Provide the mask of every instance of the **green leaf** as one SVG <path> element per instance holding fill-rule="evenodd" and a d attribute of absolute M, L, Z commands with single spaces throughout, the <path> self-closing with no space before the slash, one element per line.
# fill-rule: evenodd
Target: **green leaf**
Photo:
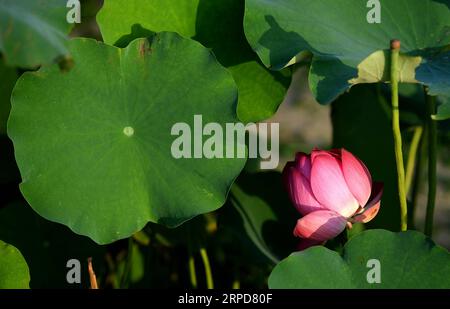
<path fill-rule="evenodd" d="M 436 115 L 433 116 L 433 119 L 436 120 L 445 120 L 450 119 L 450 98 L 444 98 L 443 96 L 441 105 L 438 107 L 438 111 Z"/>
<path fill-rule="evenodd" d="M 402 43 L 402 59 L 401 82 L 419 82 L 429 86 L 431 94 L 450 94 L 450 85 L 449 81 L 450 69 L 449 52 L 444 50 L 450 43 L 450 12 L 448 1 L 418 0 L 386 0 L 381 3 L 381 23 L 368 23 L 367 16 L 370 11 L 366 1 L 344 0 L 339 1 L 329 0 L 318 0 L 314 1 L 304 0 L 247 0 L 244 26 L 247 38 L 266 66 L 279 69 L 298 61 L 305 50 L 314 54 L 310 72 L 310 87 L 319 102 L 324 103 L 332 102 L 335 98 L 356 83 L 389 81 L 388 49 L 391 39 L 399 39 Z"/>
<path fill-rule="evenodd" d="M 18 81 L 12 96 L 12 108 L 7 131 L 14 144 L 16 158 L 22 177 L 21 191 L 32 207 L 43 217 L 66 225 L 76 232 L 103 244 L 127 237 L 140 230 L 149 221 L 175 226 L 199 214 L 212 211 L 223 205 L 230 186 L 245 164 L 245 159 L 216 158 L 212 159 L 175 159 L 171 151 L 172 143 L 181 137 L 170 134 L 174 124 L 183 123 L 189 126 L 187 149 L 192 158 L 191 135 L 195 134 L 193 144 L 199 144 L 202 132 L 194 131 L 194 115 L 201 115 L 203 124 L 214 122 L 219 124 L 225 133 L 225 123 L 237 123 L 235 110 L 237 90 L 231 75 L 219 65 L 210 51 L 194 41 L 184 38 L 174 33 L 160 33 L 149 39 L 137 39 L 124 50 L 88 39 L 70 40 L 69 49 L 76 64 L 68 73 L 60 72 L 57 66 L 46 67 L 34 73 L 26 73 Z M 233 136 L 227 136 L 225 145 L 236 146 Z"/>
<path fill-rule="evenodd" d="M 0 134 L 6 134 L 6 125 L 10 110 L 10 99 L 11 93 L 18 76 L 16 70 L 12 68 L 6 67 L 2 59 L 0 57 Z"/>
<path fill-rule="evenodd" d="M 0 0 L 0 52 L 4 52 L 4 57 L 8 65 L 30 68 L 35 67 L 44 63 L 49 63 L 53 61 L 59 56 L 67 55 L 66 41 L 67 35 L 71 27 L 66 18 L 69 9 L 66 8 L 67 0 L 42 0 L 38 1 L 20 0 Z"/>
<path fill-rule="evenodd" d="M 397 184 L 396 166 L 389 107 L 381 95 L 377 93 L 375 85 L 358 85 L 351 89 L 350 93 L 345 94 L 333 103 L 332 111 L 333 133 L 333 146 L 337 148 L 345 148 L 360 158 L 370 170 L 373 181 L 384 182 L 384 190 L 380 210 L 377 216 L 368 225 L 372 227 L 387 228 L 398 231 L 400 227 L 400 209 L 398 197 Z"/>
<path fill-rule="evenodd" d="M 50 222 L 37 215 L 24 201 L 17 201 L 10 204 L 4 208 L 0 209 L 0 238 L 17 247 L 23 255 L 27 262 L 31 273 L 31 280 L 30 284 L 31 288 L 87 288 L 90 286 L 87 268 L 87 258 L 92 256 L 96 273 L 99 277 L 103 272 L 102 263 L 105 252 L 105 248 L 96 244 L 88 238 L 77 235 L 62 225 Z M 66 275 L 69 270 L 66 266 L 67 262 L 72 259 L 76 259 L 80 261 L 81 265 L 81 284 L 71 284 L 67 282 Z"/>
<path fill-rule="evenodd" d="M 355 236 L 345 244 L 343 256 L 323 247 L 313 247 L 301 252 L 294 253 L 276 266 L 269 278 L 269 288 L 382 288 L 386 289 L 401 288 L 405 289 L 418 288 L 423 288 L 427 289 L 436 288 L 442 289 L 450 287 L 450 254 L 443 248 L 435 245 L 431 240 L 421 233 L 413 231 L 394 233 L 384 230 L 369 230 Z M 380 283 L 369 283 L 368 278 L 372 278 L 371 270 L 376 270 L 372 260 L 379 260 Z"/>
<path fill-rule="evenodd" d="M 15 247 L 4 242 L 0 240 L 0 289 L 25 289 L 29 288 L 29 284 L 30 278 L 28 267 L 24 259 L 19 251 Z"/>
<path fill-rule="evenodd" d="M 177 32 L 182 35 L 188 37 L 193 37 L 196 33 L 196 26 L 195 22 L 199 0 L 168 1 L 164 0 L 138 1 L 131 0 L 106 0 L 101 10 L 97 15 L 97 19 L 105 43 L 112 44 L 119 42 L 122 37 L 128 34 L 133 34 L 133 31 L 142 28 L 155 32 L 161 32 L 166 31 Z"/>
<path fill-rule="evenodd" d="M 148 36 L 151 32 L 170 31 L 177 32 L 184 36 L 193 38 L 207 47 L 212 49 L 221 64 L 229 68 L 239 88 L 239 95 L 238 116 L 244 122 L 253 122 L 268 118 L 274 114 L 282 101 L 289 83 L 289 78 L 278 72 L 270 72 L 260 63 L 245 39 L 242 23 L 244 12 L 244 0 L 218 0 L 214 1 L 204 0 L 153 0 L 149 1 L 131 0 L 106 0 L 97 18 L 105 43 L 125 46 L 134 38 Z"/>
<path fill-rule="evenodd" d="M 283 187 L 281 174 L 277 172 L 266 172 L 264 173 L 249 174 L 243 173 L 237 180 L 231 190 L 230 201 L 236 213 L 228 219 L 227 226 L 231 226 L 241 239 L 246 237 L 271 263 L 277 263 L 280 257 L 284 257 L 295 248 L 296 240 L 292 233 L 299 215 L 289 200 L 288 196 Z"/>

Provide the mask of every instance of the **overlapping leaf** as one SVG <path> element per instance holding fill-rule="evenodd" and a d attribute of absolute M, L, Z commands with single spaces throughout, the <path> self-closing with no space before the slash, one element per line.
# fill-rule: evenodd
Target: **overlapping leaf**
<path fill-rule="evenodd" d="M 329 103 L 348 88 L 357 83 L 389 81 L 389 58 L 386 53 L 391 39 L 398 39 L 402 42 L 401 75 L 401 82 L 418 82 L 428 85 L 431 95 L 450 94 L 450 68 L 449 53 L 447 47 L 450 43 L 450 0 L 386 0 L 381 2 L 380 23 L 369 23 L 367 16 L 373 13 L 366 1 L 350 0 L 335 1 L 331 0 L 246 0 L 245 30 L 246 35 L 251 45 L 266 66 L 278 69 L 300 60 L 303 52 L 308 51 L 314 54 L 310 72 L 310 87 L 320 103 Z"/>
<path fill-rule="evenodd" d="M 219 0 L 215 1 L 203 0 L 153 0 L 149 1 L 131 0 L 106 0 L 102 9 L 99 13 L 97 18 L 105 43 L 124 46 L 133 38 L 148 36 L 151 32 L 169 31 L 177 32 L 184 36 L 193 38 L 213 50 L 219 61 L 231 71 L 239 89 L 239 96 L 238 115 L 243 122 L 257 121 L 268 118 L 274 114 L 282 101 L 290 79 L 278 72 L 270 72 L 257 61 L 257 56 L 253 53 L 244 36 L 242 23 L 244 11 L 244 0 Z"/>

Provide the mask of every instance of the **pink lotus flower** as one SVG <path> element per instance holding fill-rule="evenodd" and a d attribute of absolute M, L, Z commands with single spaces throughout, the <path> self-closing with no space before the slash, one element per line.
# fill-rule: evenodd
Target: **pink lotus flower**
<path fill-rule="evenodd" d="M 292 201 L 297 209 L 303 217 L 299 219 L 294 230 L 294 235 L 305 240 L 300 245 L 301 249 L 322 243 L 339 235 L 347 226 L 351 228 L 352 223 L 358 222 L 367 223 L 375 217 L 380 208 L 383 185 L 379 183 L 372 183 L 371 176 L 366 166 L 356 157 L 344 149 L 335 149 L 329 151 L 313 150 L 311 154 L 298 153 L 294 162 L 288 162 L 283 171 L 283 177 Z"/>

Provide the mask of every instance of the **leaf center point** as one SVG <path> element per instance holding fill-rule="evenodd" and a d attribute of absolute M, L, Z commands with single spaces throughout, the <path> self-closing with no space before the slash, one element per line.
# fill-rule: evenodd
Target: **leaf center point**
<path fill-rule="evenodd" d="M 134 134 L 134 128 L 130 126 L 126 126 L 123 130 L 123 133 L 128 137 L 132 137 Z"/>

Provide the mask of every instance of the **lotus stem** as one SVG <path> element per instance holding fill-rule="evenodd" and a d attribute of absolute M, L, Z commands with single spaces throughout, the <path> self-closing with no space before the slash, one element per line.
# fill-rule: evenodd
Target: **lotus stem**
<path fill-rule="evenodd" d="M 399 85 L 399 55 L 401 46 L 401 42 L 398 40 L 391 40 L 391 68 L 390 73 L 391 77 L 392 99 L 392 126 L 394 139 L 397 170 L 398 186 L 398 191 L 400 204 L 401 222 L 401 231 L 407 231 L 407 201 L 406 197 L 405 174 L 402 147 L 402 139 L 400 127 L 399 102 L 398 83 Z"/>
<path fill-rule="evenodd" d="M 421 144 L 421 140 L 423 132 L 423 127 L 419 126 L 414 129 L 414 134 L 411 143 L 409 151 L 406 172 L 406 177 L 405 184 L 406 192 L 407 196 L 409 194 L 414 175 L 414 171 L 417 170 L 416 165 L 417 151 L 418 153 L 419 145 Z"/>
<path fill-rule="evenodd" d="M 417 207 L 418 196 L 420 188 L 420 183 L 422 178 L 423 168 L 423 164 L 427 149 L 426 148 L 427 145 L 426 140 L 426 134 L 423 134 L 420 143 L 417 158 L 417 160 L 411 192 L 411 202 L 409 206 L 408 213 L 408 223 L 410 227 L 414 229 L 415 225 L 414 221 L 415 215 L 415 211 Z"/>
<path fill-rule="evenodd" d="M 203 262 L 205 273 L 206 279 L 207 289 L 213 289 L 214 287 L 212 274 L 209 260 L 207 252 L 205 248 L 201 248 L 200 250 L 200 254 Z"/>
<path fill-rule="evenodd" d="M 436 121 L 431 118 L 436 112 L 436 98 L 433 96 L 427 95 L 427 105 L 427 116 L 428 138 L 428 194 L 426 215 L 425 226 L 425 234 L 430 237 L 432 237 L 433 229 L 433 224 L 436 194 L 437 168 L 437 125 Z"/>
<path fill-rule="evenodd" d="M 196 289 L 197 287 L 197 278 L 196 274 L 195 261 L 193 255 L 190 255 L 189 258 L 188 265 L 189 263 L 189 268 L 190 280 L 192 288 Z"/>

